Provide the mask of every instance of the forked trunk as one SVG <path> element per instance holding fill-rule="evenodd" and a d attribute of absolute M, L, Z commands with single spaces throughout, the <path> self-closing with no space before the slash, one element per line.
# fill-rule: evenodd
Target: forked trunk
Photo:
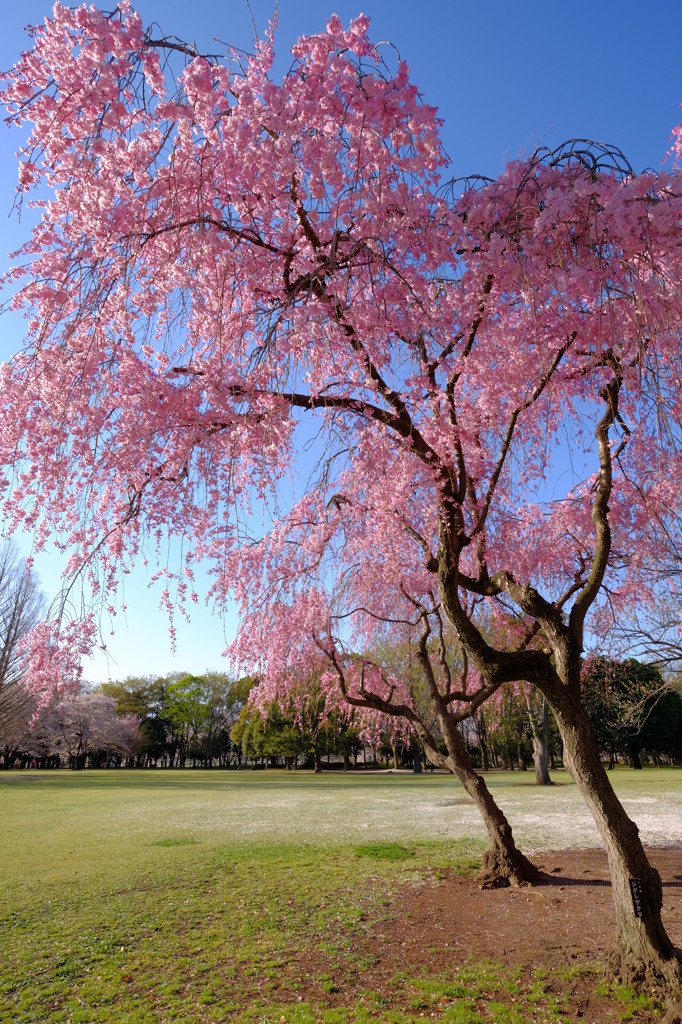
<path fill-rule="evenodd" d="M 614 792 L 600 758 L 598 744 L 588 715 L 579 702 L 565 699 L 552 707 L 564 744 L 564 759 L 593 816 L 607 851 L 616 915 L 617 937 L 614 958 L 615 973 L 627 984 L 640 982 L 668 999 L 667 1021 L 680 1021 L 682 1012 L 682 966 L 661 921 L 662 887 L 659 874 L 649 863 L 643 848 L 636 824 L 629 818 Z"/>

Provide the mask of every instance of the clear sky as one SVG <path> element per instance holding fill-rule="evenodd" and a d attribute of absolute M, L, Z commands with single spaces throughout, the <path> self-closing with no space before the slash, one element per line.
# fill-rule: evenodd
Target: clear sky
<path fill-rule="evenodd" d="M 496 175 L 507 159 L 542 144 L 553 147 L 576 136 L 619 145 L 635 170 L 658 165 L 666 154 L 670 132 L 681 119 L 682 77 L 679 73 L 682 3 L 675 0 L 646 4 L 639 0 L 574 0 L 570 5 L 541 0 L 318 0 L 313 4 L 296 0 L 279 0 L 277 42 L 279 67 L 287 67 L 287 49 L 300 35 L 319 30 L 334 11 L 345 21 L 363 12 L 371 17 L 373 40 L 391 40 L 411 67 L 413 79 L 428 102 L 438 107 L 445 123 L 443 136 L 455 177 L 475 173 Z M 108 658 L 101 654 L 84 665 L 86 678 L 96 681 L 123 676 L 220 667 L 220 654 L 237 626 L 233 616 L 221 622 L 202 608 L 193 611 L 191 626 L 179 623 L 176 656 L 169 649 L 167 616 L 157 608 L 158 594 L 147 589 L 147 578 L 141 573 L 129 579 L 125 591 L 128 614 L 116 620 L 115 637 L 108 637 Z M 136 6 L 146 23 L 157 22 L 163 33 L 195 42 L 199 49 L 216 51 L 215 38 L 249 49 L 254 35 L 246 0 L 138 0 Z M 16 173 L 16 136 L 0 124 L 0 212 L 2 227 L 0 270 L 7 266 L 5 254 L 18 244 L 25 230 L 11 213 Z M 52 5 L 41 0 L 5 4 L 0 42 L 0 69 L 9 68 L 28 41 L 23 26 L 41 21 Z M 6 358 L 19 343 L 21 324 L 17 319 L 0 320 L 0 358 Z M 58 559 L 43 555 L 37 566 L 49 598 L 58 588 Z M 250 0 L 257 31 L 262 35 L 274 8 L 274 0 Z"/>

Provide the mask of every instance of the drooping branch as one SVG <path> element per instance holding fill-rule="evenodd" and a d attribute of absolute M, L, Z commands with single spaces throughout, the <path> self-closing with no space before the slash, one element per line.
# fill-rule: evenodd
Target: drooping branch
<path fill-rule="evenodd" d="M 545 372 L 529 397 L 514 410 L 510 418 L 497 461 L 491 477 L 479 516 L 471 534 L 472 538 L 482 532 L 485 526 L 499 479 L 510 449 L 518 421 L 522 413 L 536 403 L 543 393 L 554 375 L 564 357 L 577 337 L 578 332 L 574 331 L 567 340 L 557 351 L 548 370 Z"/>
<path fill-rule="evenodd" d="M 446 767 L 445 761 L 438 752 L 437 741 L 413 707 L 404 703 L 393 702 L 391 698 L 393 691 L 388 683 L 391 696 L 383 698 L 375 692 L 367 689 L 364 682 L 364 671 L 366 666 L 370 666 L 375 671 L 382 672 L 379 666 L 365 658 L 355 657 L 352 664 L 361 666 L 361 678 L 360 693 L 352 693 L 348 684 L 344 667 L 334 644 L 322 644 L 316 638 L 316 645 L 330 663 L 336 676 L 340 691 L 345 702 L 350 706 L 372 710 L 382 714 L 408 722 L 422 741 L 428 746 L 430 757 L 432 750 L 439 766 Z"/>

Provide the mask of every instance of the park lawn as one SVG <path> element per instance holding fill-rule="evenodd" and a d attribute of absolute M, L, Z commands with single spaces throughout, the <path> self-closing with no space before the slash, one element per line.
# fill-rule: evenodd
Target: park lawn
<path fill-rule="evenodd" d="M 480 826 L 449 777 L 311 775 L 279 772 L 16 772 L 0 780 L 1 852 L 4 880 L 0 907 L 0 1022 L 72 1024 L 236 1021 L 251 1024 L 359 1024 L 371 1020 L 394 1024 L 423 1019 L 426 1005 L 439 1003 L 441 1019 L 457 1024 L 522 1023 L 500 1009 L 499 996 L 519 988 L 512 965 L 471 964 L 454 997 L 449 979 L 435 979 L 425 1004 L 421 976 L 399 978 L 394 1002 L 372 989 L 372 958 L 355 956 L 356 939 L 386 927 L 387 904 L 393 892 L 443 870 L 470 870 L 484 847 Z M 618 782 L 632 800 L 673 805 L 682 798 L 682 772 L 623 773 Z M 525 800 L 531 809 L 546 796 L 533 788 L 530 773 L 490 777 L 498 799 Z M 559 1020 L 560 1006 L 541 987 L 534 994 L 534 1019 Z M 356 980 L 354 999 L 346 1005 L 335 983 L 336 971 Z M 477 1000 L 485 989 L 494 1016 L 481 1015 Z"/>

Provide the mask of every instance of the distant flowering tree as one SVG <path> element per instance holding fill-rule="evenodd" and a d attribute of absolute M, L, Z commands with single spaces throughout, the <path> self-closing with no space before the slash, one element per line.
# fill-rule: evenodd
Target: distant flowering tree
<path fill-rule="evenodd" d="M 111 758 L 130 757 L 134 756 L 140 719 L 135 716 L 119 716 L 116 712 L 114 699 L 104 694 L 83 692 L 78 694 L 70 694 L 47 709 L 37 718 L 31 731 L 32 746 L 40 755 L 57 754 L 73 768 L 82 769 L 88 764 L 96 766 L 107 765 Z"/>
<path fill-rule="evenodd" d="M 568 765 L 590 807 L 608 852 L 617 918 L 617 946 L 622 976 L 644 976 L 680 1003 L 680 966 L 661 921 L 662 884 L 644 854 L 638 832 L 612 791 L 579 690 L 585 626 L 645 602 L 652 589 L 650 567 L 662 558 L 661 538 L 679 537 L 681 254 L 682 179 L 677 172 L 633 174 L 617 153 L 576 145 L 512 162 L 495 181 L 442 188 L 445 165 L 436 112 L 422 103 L 403 62 L 389 73 L 368 38 L 364 17 L 298 41 L 290 71 L 275 81 L 270 35 L 250 55 L 201 56 L 190 46 L 146 32 L 124 1 L 112 13 L 56 6 L 5 83 L 10 122 L 32 125 L 22 152 L 19 200 L 34 191 L 42 217 L 17 258 L 15 307 L 27 313 L 26 343 L 0 374 L 4 508 L 10 527 L 35 529 L 38 546 L 54 533 L 74 551 L 67 572 L 82 571 L 105 602 L 115 601 L 117 582 L 150 539 L 160 555 L 169 532 L 183 540 L 184 571 L 165 575 L 164 604 L 194 600 L 194 563 L 205 556 L 214 563 L 213 597 L 219 606 L 232 591 L 245 608 L 244 628 L 235 652 L 266 664 L 274 685 L 291 667 L 325 658 L 346 698 L 388 700 L 401 684 L 351 658 L 355 636 L 375 631 L 373 612 L 390 601 L 407 606 L 416 635 L 436 606 L 489 696 L 503 682 L 526 680 L 544 694 L 557 720 Z M 321 453 L 320 474 L 270 528 L 244 536 L 253 504 L 276 494 L 302 449 L 313 443 Z M 71 628 L 71 651 L 94 642 L 91 620 Z M 37 662 L 42 686 L 49 687 L 48 662 Z M 447 702 L 446 669 L 435 687 Z"/>

